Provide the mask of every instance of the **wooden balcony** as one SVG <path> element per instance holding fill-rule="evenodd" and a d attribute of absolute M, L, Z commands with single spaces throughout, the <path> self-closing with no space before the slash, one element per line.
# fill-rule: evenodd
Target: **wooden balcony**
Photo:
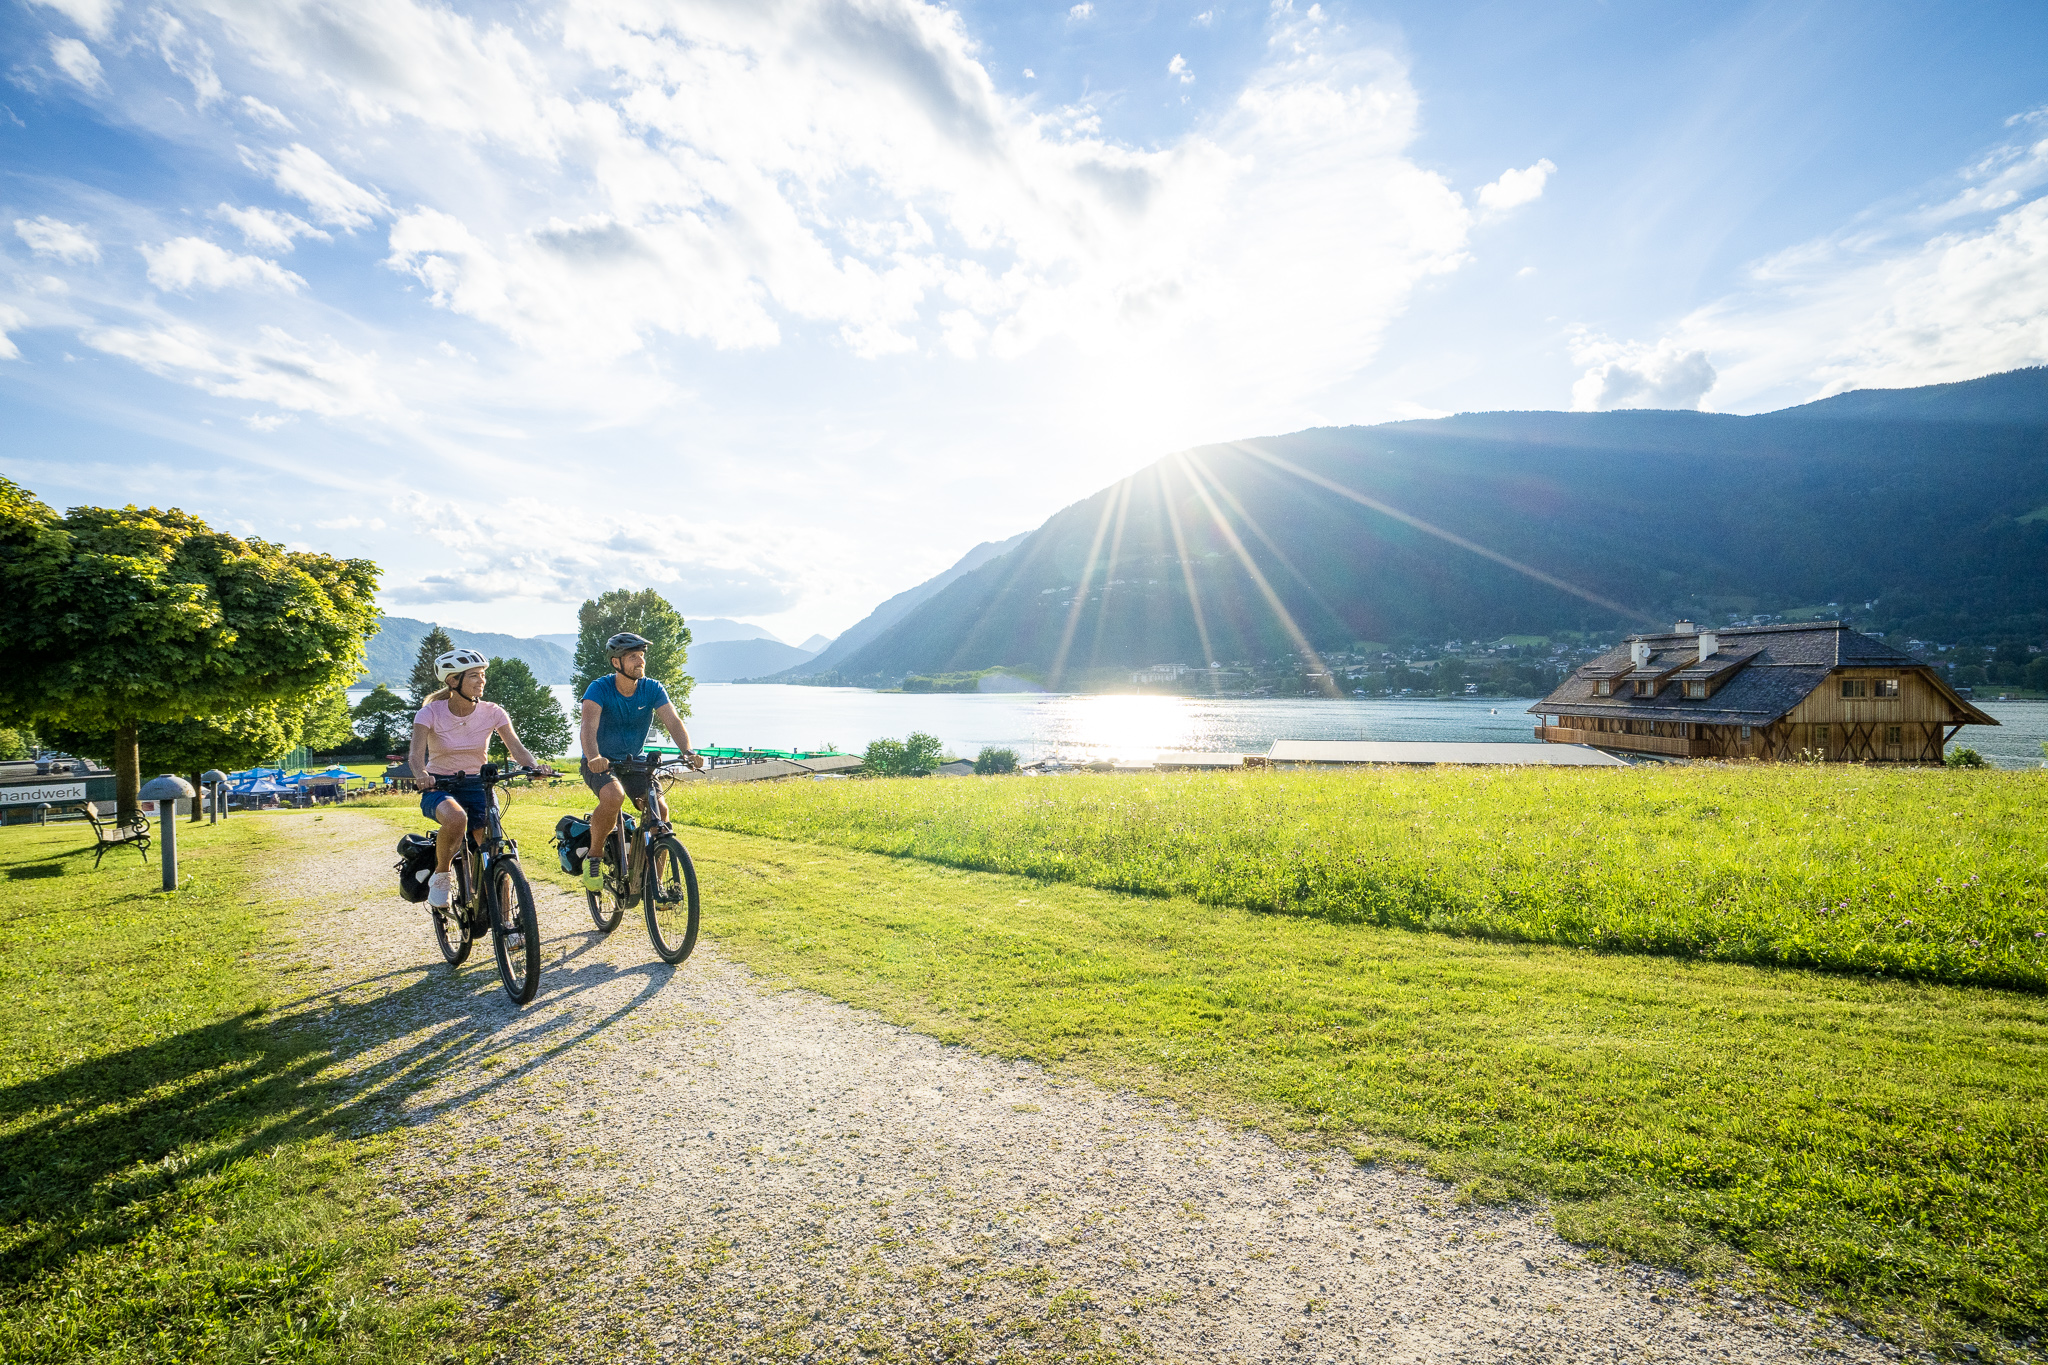
<path fill-rule="evenodd" d="M 1535 728 L 1536 737 L 1546 742 L 1584 745 L 1615 750 L 1658 754 L 1676 757 L 1703 757 L 1709 754 L 1709 746 L 1706 741 L 1672 737 L 1540 725 Z"/>

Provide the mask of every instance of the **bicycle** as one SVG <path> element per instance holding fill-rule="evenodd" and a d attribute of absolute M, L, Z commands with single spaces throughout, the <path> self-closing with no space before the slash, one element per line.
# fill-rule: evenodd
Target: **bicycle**
<path fill-rule="evenodd" d="M 467 959 L 475 938 L 490 930 L 503 989 L 514 1003 L 522 1005 L 534 998 L 540 977 L 540 939 L 533 896 L 519 860 L 517 842 L 503 833 L 497 784 L 511 777 L 547 775 L 548 769 L 502 769 L 487 763 L 478 772 L 488 795 L 481 843 L 474 837 L 479 823 L 471 821 L 462 852 L 452 862 L 449 904 L 432 910 L 436 937 L 445 961 L 457 967 Z M 446 790 L 438 778 L 433 789 Z"/>
<path fill-rule="evenodd" d="M 691 857 L 663 815 L 654 780 L 684 765 L 668 765 L 643 757 L 614 760 L 609 771 L 622 777 L 646 775 L 650 785 L 646 796 L 634 798 L 644 818 L 638 825 L 622 809 L 602 853 L 603 883 L 601 892 L 586 892 L 590 914 L 599 931 L 608 934 L 619 925 L 624 910 L 641 907 L 654 951 L 667 965 L 681 964 L 694 949 L 700 922 L 699 888 Z"/>

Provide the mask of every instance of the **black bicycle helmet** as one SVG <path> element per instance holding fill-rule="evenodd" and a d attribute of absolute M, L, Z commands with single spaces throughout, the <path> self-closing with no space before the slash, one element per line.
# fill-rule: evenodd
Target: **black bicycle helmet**
<path fill-rule="evenodd" d="M 621 654 L 635 650 L 646 650 L 652 647 L 651 641 L 635 633 L 629 631 L 615 634 L 606 641 L 606 653 L 608 658 L 615 659 Z"/>

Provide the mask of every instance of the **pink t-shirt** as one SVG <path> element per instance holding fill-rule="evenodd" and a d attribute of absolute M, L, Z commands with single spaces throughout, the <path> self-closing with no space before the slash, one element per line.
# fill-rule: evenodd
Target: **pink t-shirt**
<path fill-rule="evenodd" d="M 456 716 L 450 709 L 448 701 L 444 699 L 427 703 L 415 716 L 415 724 L 426 727 L 430 732 L 427 767 L 430 774 L 441 776 L 477 772 L 488 760 L 489 741 L 493 730 L 510 725 L 508 714 L 495 703 L 480 701 L 468 716 Z"/>

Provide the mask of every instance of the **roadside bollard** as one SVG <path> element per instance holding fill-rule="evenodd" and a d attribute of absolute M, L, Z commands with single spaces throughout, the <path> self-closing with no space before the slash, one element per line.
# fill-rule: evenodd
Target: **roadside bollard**
<path fill-rule="evenodd" d="M 38 825 L 47 826 L 51 805 L 46 803 L 38 803 L 35 807 Z"/>
<path fill-rule="evenodd" d="M 225 793 L 228 775 L 219 769 L 211 769 L 202 774 L 202 781 L 206 784 L 209 816 L 208 823 L 213 824 L 216 820 L 225 818 Z"/>
<path fill-rule="evenodd" d="M 162 890 L 173 891 L 177 886 L 176 841 L 177 800 L 196 797 L 191 785 L 183 779 L 171 774 L 163 774 L 142 785 L 139 795 L 140 799 L 157 801 L 161 844 Z"/>

